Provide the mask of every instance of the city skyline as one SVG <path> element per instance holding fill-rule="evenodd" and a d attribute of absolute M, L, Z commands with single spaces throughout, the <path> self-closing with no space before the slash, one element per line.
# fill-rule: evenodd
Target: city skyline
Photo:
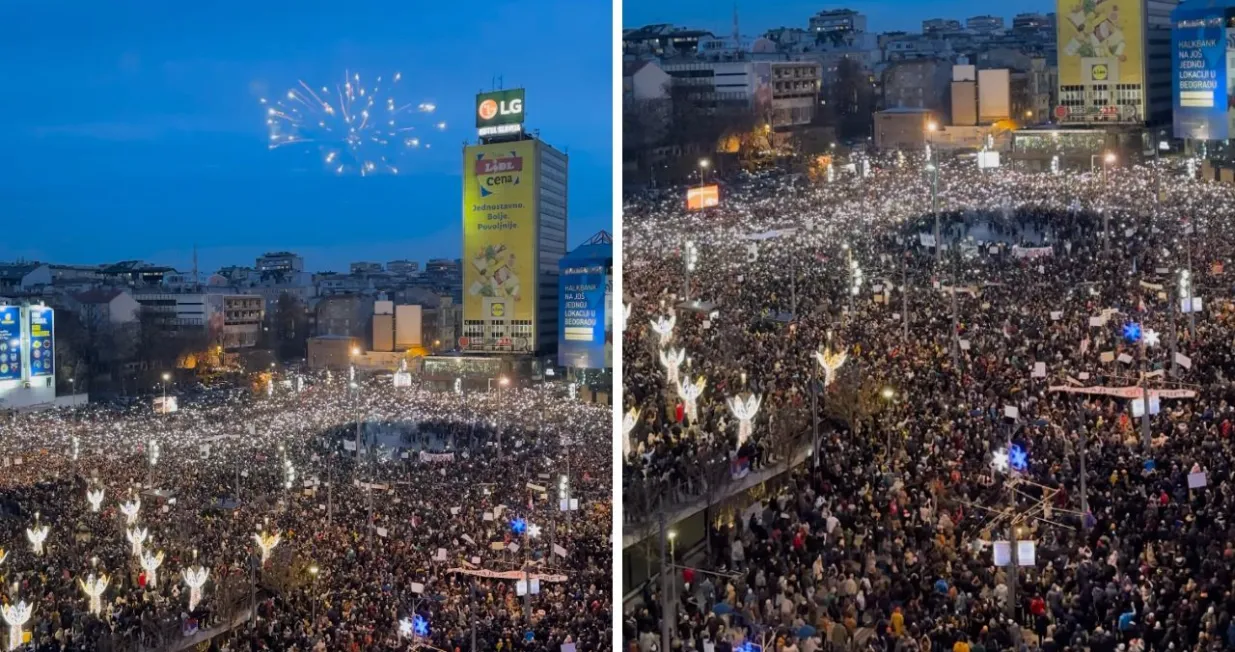
<path fill-rule="evenodd" d="M 920 32 L 922 21 L 934 18 L 953 18 L 963 22 L 966 18 L 981 15 L 1002 16 L 1009 27 L 1013 16 L 1020 13 L 1049 13 L 1055 11 L 1055 2 L 1051 0 L 1010 0 L 999 5 L 995 12 L 989 3 L 976 0 L 941 0 L 930 3 L 922 3 L 915 0 L 852 0 L 822 3 L 805 0 L 792 0 L 772 4 L 736 3 L 724 4 L 703 0 L 671 0 L 667 2 L 651 2 L 647 0 L 629 0 L 623 4 L 623 27 L 632 28 L 650 24 L 668 23 L 680 26 L 708 30 L 719 36 L 730 36 L 733 30 L 733 9 L 737 8 L 740 29 L 744 36 L 757 36 L 770 29 L 782 27 L 806 27 L 808 19 L 822 10 L 848 8 L 866 15 L 870 32 L 901 31 Z"/>
<path fill-rule="evenodd" d="M 0 74 L 12 82 L 0 90 L 0 102 L 31 109 L 14 112 L 0 132 L 0 145 L 20 163 L 0 179 L 0 207 L 15 220 L 44 227 L 0 243 L 0 262 L 20 259 L 69 264 L 95 264 L 136 258 L 188 271 L 196 244 L 200 271 L 247 264 L 266 251 L 291 250 L 305 256 L 307 269 L 345 271 L 349 262 L 461 257 L 462 144 L 475 140 L 473 95 L 498 84 L 527 87 L 528 128 L 571 155 L 569 246 L 574 247 L 601 229 L 612 230 L 610 112 L 577 112 L 575 99 L 583 94 L 608 108 L 612 91 L 608 76 L 591 73 L 610 69 L 611 47 L 594 35 L 611 31 L 609 9 L 554 0 L 531 2 L 499 4 L 480 17 L 460 8 L 381 6 L 324 8 L 324 12 L 287 12 L 268 6 L 114 8 L 85 6 L 68 13 L 26 2 L 0 10 L 0 21 L 13 25 L 12 54 L 0 63 Z M 447 122 L 447 130 L 423 135 L 424 145 L 401 160 L 399 176 L 338 176 L 327 170 L 313 147 L 268 149 L 261 98 L 279 96 L 302 79 L 315 86 L 340 82 L 347 69 L 366 80 L 401 73 L 400 102 L 436 104 L 434 119 Z M 524 18 L 534 13 L 545 18 L 532 23 Z"/>

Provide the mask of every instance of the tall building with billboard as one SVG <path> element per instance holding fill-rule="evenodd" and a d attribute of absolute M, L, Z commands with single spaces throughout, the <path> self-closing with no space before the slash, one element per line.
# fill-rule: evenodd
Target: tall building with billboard
<path fill-rule="evenodd" d="M 458 345 L 463 351 L 536 355 L 555 352 L 558 315 L 558 263 L 566 253 L 568 166 L 567 156 L 523 129 L 525 109 L 523 88 L 479 94 L 476 103 L 477 126 L 480 143 L 464 146 L 463 193 L 463 332 Z"/>
<path fill-rule="evenodd" d="M 1173 133 L 1176 138 L 1192 140 L 1227 140 L 1235 130 L 1235 78 L 1235 46 L 1235 0 L 1187 0 L 1172 11 L 1172 65 Z"/>
<path fill-rule="evenodd" d="M 560 286 L 558 332 L 558 364 L 563 367 L 582 370 L 603 370 L 612 368 L 612 276 L 613 248 L 610 234 L 603 230 L 560 260 Z"/>
<path fill-rule="evenodd" d="M 54 310 L 41 304 L 23 305 L 0 305 L 0 408 L 22 408 L 51 404 L 56 400 L 55 371 Z"/>
<path fill-rule="evenodd" d="M 1062 125 L 1123 125 L 1132 126 L 1163 125 L 1171 120 L 1170 15 L 1179 0 L 1057 0 L 1057 36 L 1059 83 L 1059 104 L 1055 109 L 1054 119 Z"/>

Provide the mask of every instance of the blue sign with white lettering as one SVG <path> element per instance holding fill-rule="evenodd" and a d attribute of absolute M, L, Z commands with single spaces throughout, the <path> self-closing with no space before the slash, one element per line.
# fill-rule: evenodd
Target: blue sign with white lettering
<path fill-rule="evenodd" d="M 565 367 L 593 369 L 602 369 L 606 367 L 606 351 L 611 345 L 609 331 L 606 327 L 606 296 L 608 292 L 609 277 L 605 265 L 565 268 L 560 278 L 559 315 L 559 343 L 558 364 Z"/>
<path fill-rule="evenodd" d="M 22 376 L 22 352 L 20 308 L 16 306 L 2 306 L 0 310 L 0 380 L 20 380 Z"/>
<path fill-rule="evenodd" d="M 50 308 L 43 306 L 31 306 L 28 310 L 30 349 L 30 377 L 54 376 L 54 311 Z"/>
<path fill-rule="evenodd" d="M 1229 112 L 1227 58 L 1227 34 L 1225 13 L 1222 8 L 1185 8 L 1172 13 L 1172 58 L 1174 135 L 1178 138 L 1205 140 L 1224 140 L 1229 138 Z"/>

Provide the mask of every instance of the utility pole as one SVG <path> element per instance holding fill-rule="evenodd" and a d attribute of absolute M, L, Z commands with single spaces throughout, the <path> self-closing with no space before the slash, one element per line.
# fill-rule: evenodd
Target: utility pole
<path fill-rule="evenodd" d="M 1150 429 L 1150 403 L 1147 370 L 1147 349 L 1143 334 L 1140 340 L 1140 349 L 1141 365 L 1140 363 L 1143 409 L 1141 428 L 1144 449 L 1147 455 L 1151 448 L 1152 439 Z"/>
<path fill-rule="evenodd" d="M 960 368 L 959 357 L 959 330 L 958 301 L 957 296 L 959 280 L 959 270 L 956 260 L 956 252 L 954 252 L 953 259 L 953 268 L 951 294 L 952 337 L 950 339 L 950 349 L 952 352 L 952 359 L 953 367 L 959 372 Z"/>
<path fill-rule="evenodd" d="M 660 530 L 659 535 L 660 551 L 661 597 L 662 612 L 661 616 L 661 650 L 667 651 L 671 650 L 672 633 L 671 613 L 674 607 L 669 598 L 670 574 L 671 570 L 666 562 L 668 558 L 667 549 L 667 539 L 666 514 L 663 495 L 662 495 L 659 512 Z"/>
<path fill-rule="evenodd" d="M 926 169 L 930 175 L 932 212 L 934 216 L 934 235 L 936 255 L 936 265 L 941 264 L 941 222 L 938 207 L 937 194 L 938 168 L 934 162 L 928 162 Z"/>
<path fill-rule="evenodd" d="M 907 258 L 908 252 L 906 251 L 902 256 L 902 306 L 903 338 L 907 347 L 909 340 L 909 320 L 908 297 L 907 270 Z"/>
<path fill-rule="evenodd" d="M 469 615 L 471 634 L 471 652 L 477 652 L 476 625 L 475 605 L 478 599 L 475 579 L 473 578 L 471 582 L 471 599 L 469 605 Z"/>
<path fill-rule="evenodd" d="M 812 416 L 812 469 L 816 471 L 819 467 L 819 421 L 818 400 L 820 392 L 820 384 L 817 376 L 811 379 L 809 387 L 810 387 Z"/>
<path fill-rule="evenodd" d="M 1080 434 L 1080 494 L 1082 518 L 1082 526 L 1083 530 L 1088 530 L 1088 525 L 1087 518 L 1089 513 L 1087 497 L 1087 482 L 1086 459 L 1087 437 L 1083 428 Z"/>
<path fill-rule="evenodd" d="M 1179 307 L 1179 298 L 1174 288 L 1168 289 L 1168 300 L 1171 305 L 1170 322 L 1170 347 L 1171 361 L 1170 374 L 1173 378 L 1177 376 L 1178 372 L 1178 364 L 1176 358 L 1178 347 L 1178 336 L 1176 323 Z"/>

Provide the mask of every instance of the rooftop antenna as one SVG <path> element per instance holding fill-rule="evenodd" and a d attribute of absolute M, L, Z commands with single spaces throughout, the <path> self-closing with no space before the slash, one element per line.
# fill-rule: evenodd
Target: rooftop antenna
<path fill-rule="evenodd" d="M 737 2 L 735 0 L 733 11 L 733 41 L 735 50 L 740 50 L 740 33 L 739 29 L 738 6 Z"/>
<path fill-rule="evenodd" d="M 198 289 L 198 270 L 197 247 L 196 243 L 193 244 L 193 268 L 192 273 L 193 283 L 193 287 L 195 291 Z"/>

